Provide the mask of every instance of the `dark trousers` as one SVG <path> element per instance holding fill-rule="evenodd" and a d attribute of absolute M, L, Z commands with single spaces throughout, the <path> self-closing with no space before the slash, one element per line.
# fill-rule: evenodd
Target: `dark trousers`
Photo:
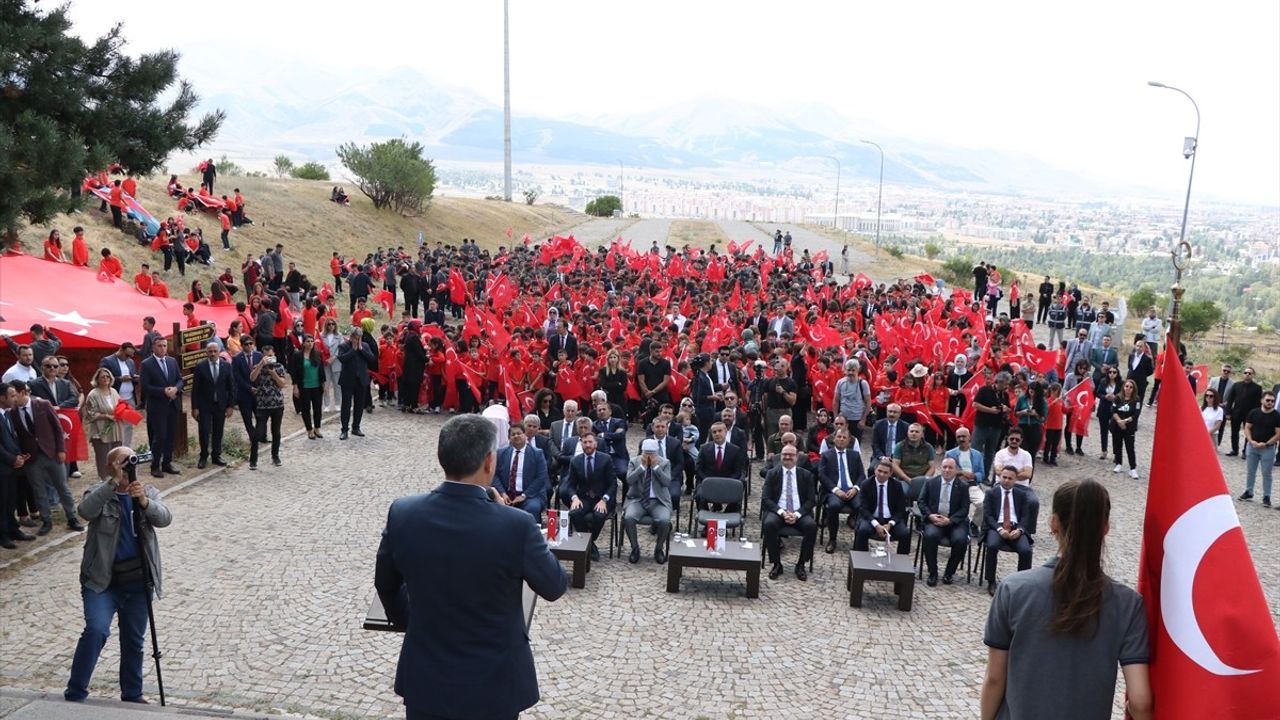
<path fill-rule="evenodd" d="M 321 420 L 323 385 L 312 388 L 301 388 L 300 395 L 301 414 L 307 431 L 319 428 Z"/>
<path fill-rule="evenodd" d="M 1153 382 L 1151 395 L 1147 402 L 1149 407 L 1154 405 L 1157 401 L 1157 397 L 1160 390 L 1162 380 L 1157 379 Z"/>
<path fill-rule="evenodd" d="M 221 237 L 223 248 L 230 251 L 231 247 L 229 240 L 229 230 L 221 230 Z"/>
<path fill-rule="evenodd" d="M 455 382 L 459 405 L 459 412 L 464 413 L 473 413 L 478 411 L 478 403 L 474 394 L 470 383 L 464 379 L 458 379 Z"/>
<path fill-rule="evenodd" d="M 829 534 L 828 543 L 834 544 L 837 538 L 840 515 L 844 513 L 856 515 L 858 509 L 856 495 L 854 500 L 844 500 L 834 494 L 827 495 L 825 513 Z"/>
<path fill-rule="evenodd" d="M 1037 423 L 1019 425 L 1023 435 L 1023 448 L 1032 456 L 1033 462 L 1041 446 L 1043 432 L 1042 425 Z"/>
<path fill-rule="evenodd" d="M 332 277 L 334 284 L 334 291 L 338 293 L 342 292 L 342 280 L 341 275 L 334 275 L 330 277 Z"/>
<path fill-rule="evenodd" d="M 121 207 L 113 205 L 111 205 L 110 209 L 112 217 L 113 226 L 119 229 L 122 228 L 122 220 L 123 212 Z"/>
<path fill-rule="evenodd" d="M 1051 297 L 1040 295 L 1038 302 L 1036 323 L 1043 323 L 1047 322 L 1049 309 L 1052 302 Z"/>
<path fill-rule="evenodd" d="M 404 298 L 405 308 L 412 318 L 417 318 L 419 313 L 419 295 L 406 293 Z"/>
<path fill-rule="evenodd" d="M 250 464 L 256 464 L 258 457 L 258 447 L 260 442 L 267 442 L 268 427 L 270 431 L 271 456 L 273 460 L 278 460 L 281 440 L 281 425 L 284 409 L 282 408 L 258 409 L 256 415 L 256 432 L 252 439 L 250 451 Z"/>
<path fill-rule="evenodd" d="M 0 537 L 16 538 L 21 529 L 14 514 L 17 491 L 17 477 L 11 472 L 5 475 L 0 475 L 0 524 Z"/>
<path fill-rule="evenodd" d="M 950 553 L 944 575 L 949 577 L 954 575 L 959 564 L 963 558 L 968 541 L 968 529 L 965 523 L 955 523 L 946 527 L 939 527 L 930 523 L 925 523 L 923 531 L 923 552 L 930 576 L 937 576 L 937 562 L 938 548 L 944 539 L 950 544 Z"/>
<path fill-rule="evenodd" d="M 28 518 L 32 515 L 39 515 L 40 505 L 31 480 L 25 471 L 19 471 L 15 474 L 16 482 L 15 513 L 20 518 Z"/>
<path fill-rule="evenodd" d="M 591 536 L 591 543 L 596 542 L 612 510 L 607 513 L 598 513 L 593 509 L 598 500 L 583 500 L 583 504 L 579 509 L 570 511 L 570 518 L 571 526 L 575 532 L 589 532 Z"/>
<path fill-rule="evenodd" d="M 783 517 L 775 513 L 766 514 L 762 523 L 762 538 L 770 563 L 774 565 L 780 564 L 781 539 L 780 532 L 787 525 Z M 813 556 L 817 533 L 817 524 L 812 515 L 805 514 L 799 516 L 791 527 L 799 530 L 802 534 L 802 544 L 797 564 L 808 563 Z"/>
<path fill-rule="evenodd" d="M 1245 419 L 1244 417 L 1236 417 L 1232 416 L 1230 419 L 1231 445 L 1231 455 L 1240 454 L 1239 438 L 1240 440 L 1240 432 Z"/>
<path fill-rule="evenodd" d="M 995 454 L 999 451 L 1004 429 L 999 427 L 985 427 L 979 426 L 974 429 L 972 437 L 972 447 L 978 450 L 983 455 L 984 465 L 984 473 L 991 474 Z"/>
<path fill-rule="evenodd" d="M 859 519 L 855 532 L 855 539 L 853 549 L 857 551 L 867 551 L 869 540 L 874 537 L 878 537 L 875 529 L 869 520 Z M 898 554 L 909 554 L 910 550 L 911 531 L 906 522 L 896 524 L 890 529 L 888 539 L 898 541 Z"/>
<path fill-rule="evenodd" d="M 1030 539 L 1025 533 L 1015 540 L 1004 540 L 995 529 L 987 530 L 986 538 L 985 577 L 988 583 L 995 583 L 997 556 L 1000 550 L 1016 552 L 1018 557 L 1017 570 L 1021 571 L 1030 569 L 1032 561 L 1032 548 Z"/>
<path fill-rule="evenodd" d="M 429 374 L 430 386 L 430 391 L 431 395 L 429 405 L 437 409 L 441 408 L 444 397 L 444 391 L 443 376 L 440 374 Z"/>
<path fill-rule="evenodd" d="M 400 406 L 411 410 L 417 408 L 421 389 L 422 379 L 421 373 L 415 377 L 408 376 L 401 378 L 399 390 L 399 402 Z"/>
<path fill-rule="evenodd" d="M 406 706 L 406 720 L 452 720 L 445 716 L 437 715 L 424 712 L 420 712 Z M 508 716 L 496 716 L 490 720 L 518 720 L 519 714 Z"/>
<path fill-rule="evenodd" d="M 1136 425 L 1130 424 L 1125 430 L 1111 424 L 1110 431 L 1112 441 L 1115 464 L 1121 464 L 1122 445 L 1126 454 L 1130 469 L 1136 469 L 1135 444 Z"/>
<path fill-rule="evenodd" d="M 255 414 L 256 402 L 250 395 L 248 399 L 242 399 L 238 404 L 239 409 L 246 434 L 246 438 L 251 441 L 255 434 Z"/>
<path fill-rule="evenodd" d="M 153 470 L 159 470 L 163 467 L 171 466 L 173 453 L 174 431 L 176 420 L 176 412 L 168 400 L 152 402 L 148 410 L 146 420 L 150 448 L 153 455 L 151 466 Z"/>
<path fill-rule="evenodd" d="M 1045 461 L 1052 462 L 1056 462 L 1063 431 L 1059 429 L 1045 431 L 1045 441 L 1043 449 L 1043 457 Z"/>
<path fill-rule="evenodd" d="M 341 398 L 340 407 L 340 423 L 342 432 L 347 432 L 349 428 L 359 430 L 364 411 L 364 396 L 365 390 L 364 386 L 341 386 L 340 391 Z M 354 406 L 354 418 L 352 418 L 353 404 Z M 354 424 L 349 424 L 350 420 L 354 420 Z"/>
<path fill-rule="evenodd" d="M 200 452 L 199 459 L 204 460 L 211 456 L 214 460 L 221 460 L 223 439 L 226 415 L 226 407 L 216 405 L 200 409 L 197 420 Z"/>

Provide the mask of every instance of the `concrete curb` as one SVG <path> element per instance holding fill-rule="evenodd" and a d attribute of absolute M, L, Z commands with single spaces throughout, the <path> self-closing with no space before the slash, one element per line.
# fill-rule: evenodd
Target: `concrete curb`
<path fill-rule="evenodd" d="M 248 712 L 210 706 L 191 706 L 171 703 L 163 707 L 157 704 L 137 705 L 99 698 L 91 698 L 82 703 L 65 702 L 60 692 L 25 691 L 4 689 L 0 691 L 0 718 L 48 718 L 52 720 L 77 720 L 81 718 L 108 718 L 112 720 L 169 720 L 173 718 L 225 718 L 253 720 L 302 720 L 310 716 L 285 715 Z"/>

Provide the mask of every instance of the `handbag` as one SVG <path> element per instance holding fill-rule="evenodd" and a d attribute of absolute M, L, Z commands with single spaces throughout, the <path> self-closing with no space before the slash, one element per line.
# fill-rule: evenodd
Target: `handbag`
<path fill-rule="evenodd" d="M 145 580 L 141 556 L 135 557 L 120 561 L 114 561 L 112 568 L 112 585 L 140 584 Z"/>

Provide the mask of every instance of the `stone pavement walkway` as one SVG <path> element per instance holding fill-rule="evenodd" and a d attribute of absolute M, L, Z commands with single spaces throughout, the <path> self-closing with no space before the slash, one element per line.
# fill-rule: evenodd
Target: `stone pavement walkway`
<path fill-rule="evenodd" d="M 651 536 L 642 533 L 642 564 L 606 559 L 594 565 L 584 590 L 571 590 L 557 603 L 540 603 L 531 633 L 544 700 L 526 718 L 771 718 L 782 704 L 794 714 L 847 717 L 865 708 L 889 706 L 897 718 L 957 718 L 974 716 L 986 650 L 980 641 L 989 598 L 979 584 L 918 588 L 911 613 L 898 612 L 889 586 L 869 583 L 863 609 L 849 609 L 844 588 L 845 556 L 819 553 L 808 583 L 788 574 L 777 581 L 764 580 L 759 600 L 745 599 L 743 576 L 708 570 L 687 570 L 680 595 L 665 593 L 665 570 L 651 562 Z M 434 443 L 442 418 L 377 412 L 363 426 L 369 437 L 340 442 L 332 428 L 324 440 L 294 439 L 283 447 L 284 468 L 235 469 L 168 497 L 175 523 L 161 532 L 166 595 L 156 606 L 167 693 L 174 704 L 351 719 L 393 717 L 402 711 L 392 691 L 399 636 L 359 629 L 372 588 L 373 558 L 388 505 L 395 497 L 431 489 L 440 481 Z M 1 686 L 57 692 L 63 687 L 83 618 L 77 581 L 81 547 L 69 544 L 0 584 L 3 606 Z M 1088 473 L 1111 488 L 1114 510 L 1106 560 L 1112 576 L 1131 584 L 1136 576 L 1152 421 L 1144 418 L 1138 437 L 1142 480 L 1112 474 L 1110 462 L 1097 459 L 1097 437 L 1088 439 L 1089 456 L 1065 458 L 1060 468 L 1043 468 L 1034 484 L 1046 508 L 1035 548 L 1037 564 L 1053 553 L 1046 501 L 1062 480 Z M 1280 605 L 1280 550 L 1264 538 L 1274 537 L 1280 514 L 1255 502 L 1237 504 L 1272 609 Z M 100 660 L 92 693 L 99 698 L 113 698 L 118 649 L 113 637 Z M 1242 485 L 1243 461 L 1223 458 L 1233 493 Z M 788 569 L 794 564 L 798 543 L 792 539 L 783 550 Z M 752 517 L 746 535 L 758 541 L 760 522 Z M 1013 558 L 1001 556 L 1000 575 L 1012 573 Z M 154 697 L 154 675 L 147 658 L 148 693 Z M 850 531 L 841 529 L 840 551 L 848 550 Z"/>

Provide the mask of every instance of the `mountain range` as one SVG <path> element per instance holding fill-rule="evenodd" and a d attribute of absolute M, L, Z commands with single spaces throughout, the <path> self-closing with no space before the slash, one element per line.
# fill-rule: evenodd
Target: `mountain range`
<path fill-rule="evenodd" d="M 895 137 L 892 131 L 865 120 L 848 118 L 820 103 L 780 108 L 708 95 L 692 101 L 635 114 L 592 117 L 552 118 L 523 114 L 516 107 L 512 121 L 513 158 L 516 163 L 625 165 L 635 169 L 767 172 L 774 168 L 830 173 L 830 157 L 839 158 L 844 182 L 876 181 L 880 168 L 879 151 L 857 139 L 872 136 L 885 147 L 884 178 L 887 183 L 966 191 L 1063 197 L 1097 196 L 1115 191 L 1024 154 Z M 228 115 L 213 150 L 233 157 L 268 159 L 278 153 L 332 165 L 337 144 L 350 141 L 363 143 L 403 136 L 423 143 L 436 161 L 502 162 L 502 108 L 474 92 L 438 83 L 410 67 L 397 67 L 342 84 L 313 73 L 285 74 L 275 87 L 246 88 L 242 83 L 202 97 L 200 112 L 220 108 Z"/>

